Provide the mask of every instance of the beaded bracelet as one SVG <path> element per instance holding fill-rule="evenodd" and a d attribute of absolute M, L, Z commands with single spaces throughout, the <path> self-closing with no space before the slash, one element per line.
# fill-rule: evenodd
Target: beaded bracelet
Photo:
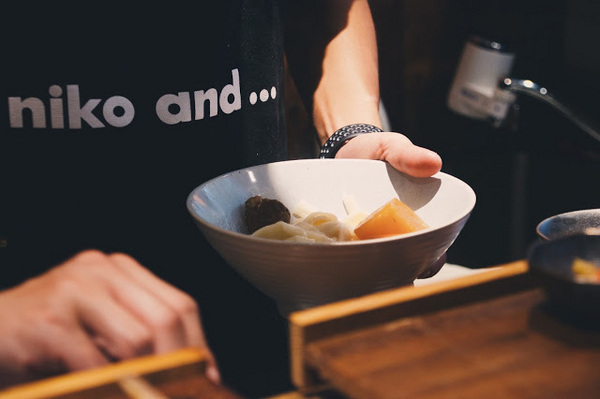
<path fill-rule="evenodd" d="M 352 124 L 343 127 L 334 132 L 323 145 L 320 152 L 320 158 L 335 158 L 335 156 L 341 147 L 351 139 L 361 134 L 377 132 L 382 132 L 383 130 L 373 125 L 367 124 Z"/>

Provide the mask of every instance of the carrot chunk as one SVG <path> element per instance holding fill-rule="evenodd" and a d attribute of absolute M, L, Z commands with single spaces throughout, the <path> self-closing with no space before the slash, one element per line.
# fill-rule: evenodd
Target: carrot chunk
<path fill-rule="evenodd" d="M 397 198 L 394 198 L 388 202 L 365 218 L 354 230 L 355 235 L 361 240 L 386 237 L 417 231 L 429 227 L 416 213 L 405 204 Z"/>

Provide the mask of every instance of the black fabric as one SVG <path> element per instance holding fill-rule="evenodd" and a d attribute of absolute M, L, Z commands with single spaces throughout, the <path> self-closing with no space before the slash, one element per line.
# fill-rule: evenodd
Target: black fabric
<path fill-rule="evenodd" d="M 11 2 L 3 6 L 1 26 L 3 50 L 0 119 L 0 243 L 0 287 L 8 287 L 49 268 L 85 248 L 127 252 L 161 277 L 192 294 L 199 301 L 208 338 L 222 368 L 226 383 L 250 397 L 287 388 L 287 349 L 285 320 L 279 318 L 273 303 L 235 274 L 207 245 L 186 209 L 185 200 L 194 187 L 213 177 L 245 166 L 286 159 L 286 147 L 283 96 L 283 47 L 278 2 L 268 0 L 254 1 L 179 2 Z M 197 96 L 216 94 L 217 106 L 197 108 Z"/>

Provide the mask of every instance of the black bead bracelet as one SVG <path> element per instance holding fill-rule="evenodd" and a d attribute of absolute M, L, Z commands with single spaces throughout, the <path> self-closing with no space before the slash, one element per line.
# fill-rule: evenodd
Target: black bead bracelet
<path fill-rule="evenodd" d="M 343 127 L 334 132 L 323 145 L 320 152 L 320 158 L 335 158 L 335 156 L 341 147 L 351 139 L 359 135 L 367 133 L 382 132 L 383 130 L 374 125 L 366 124 L 352 124 Z"/>

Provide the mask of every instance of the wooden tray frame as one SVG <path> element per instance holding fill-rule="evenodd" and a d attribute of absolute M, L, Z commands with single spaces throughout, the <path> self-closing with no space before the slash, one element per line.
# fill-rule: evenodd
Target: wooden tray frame
<path fill-rule="evenodd" d="M 305 359 L 306 348 L 313 342 L 333 336 L 387 323 L 400 318 L 424 314 L 517 292 L 533 287 L 533 283 L 529 275 L 527 261 L 520 260 L 507 264 L 493 267 L 486 271 L 460 278 L 418 287 L 406 287 L 384 291 L 293 313 L 289 315 L 291 377 L 299 392 L 306 393 L 317 392 L 327 388 L 328 384 L 324 381 L 320 380 L 316 372 L 307 365 Z"/>
<path fill-rule="evenodd" d="M 0 391 L 0 399 L 122 399 L 138 398 L 151 399 L 161 399 L 169 397 L 167 392 L 175 392 L 177 397 L 210 397 L 216 399 L 234 399 L 240 397 L 224 387 L 213 385 L 204 375 L 209 355 L 207 349 L 195 348 L 185 348 L 180 350 L 160 355 L 151 355 L 124 361 L 93 369 L 70 373 L 16 386 Z"/>

